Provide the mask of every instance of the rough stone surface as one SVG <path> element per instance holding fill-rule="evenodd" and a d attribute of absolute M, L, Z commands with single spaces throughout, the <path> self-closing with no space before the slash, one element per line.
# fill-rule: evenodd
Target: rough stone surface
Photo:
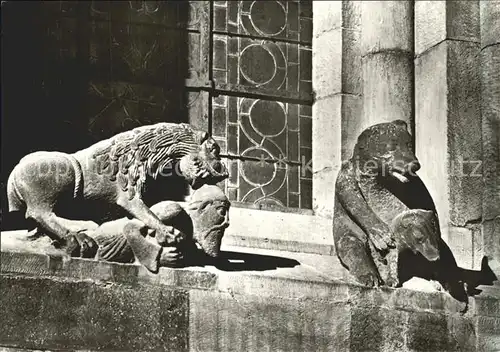
<path fill-rule="evenodd" d="M 338 29 L 342 26 L 342 3 L 337 1 L 319 1 L 315 2 L 312 2 L 314 18 L 313 25 L 313 37 L 317 37 L 321 35 L 325 32 Z"/>
<path fill-rule="evenodd" d="M 416 1 L 414 6 L 415 18 L 415 53 L 417 56 L 421 54 L 446 39 L 446 1 Z"/>
<path fill-rule="evenodd" d="M 346 160 L 352 157 L 352 152 L 357 140 L 357 138 L 363 130 L 365 126 L 365 122 L 363 120 L 363 99 L 361 95 L 346 95 L 342 97 L 342 161 Z"/>
<path fill-rule="evenodd" d="M 446 97 L 448 103 L 447 116 L 447 128 L 448 142 L 447 149 L 442 149 L 448 155 L 449 165 L 449 185 L 450 195 L 449 202 L 451 223 L 458 226 L 463 226 L 471 221 L 476 221 L 481 218 L 482 189 L 481 164 L 482 157 L 481 152 L 481 97 L 479 51 L 479 44 L 475 43 L 451 41 L 447 44 L 448 48 L 447 55 L 447 86 L 448 93 Z"/>
<path fill-rule="evenodd" d="M 185 292 L 178 290 L 171 290 L 161 287 L 130 287 L 110 284 L 100 285 L 88 282 L 34 278 L 2 276 L 2 292 L 0 296 L 0 305 L 3 326 L 0 333 L 1 344 L 17 347 L 29 348 L 66 349 L 168 351 L 187 351 L 188 343 L 188 298 Z"/>
<path fill-rule="evenodd" d="M 479 351 L 496 351 L 500 350 L 500 317 L 485 317 L 481 316 L 477 318 L 478 340 L 477 346 Z"/>
<path fill-rule="evenodd" d="M 500 1 L 480 1 L 481 40 L 481 80 L 482 116 L 483 160 L 483 178 L 484 182 L 483 201 L 483 221 L 482 228 L 485 254 L 491 258 L 493 270 L 500 276 L 500 243 L 499 239 L 500 229 L 500 147 L 500 91 Z M 494 344 L 500 349 L 500 342 L 498 338 Z"/>
<path fill-rule="evenodd" d="M 328 272 L 328 268 L 339 264 L 326 257 L 280 252 L 283 257 L 296 258 L 303 264 L 288 271 L 282 268 L 259 271 L 226 272 L 209 268 L 162 269 L 158 275 L 153 275 L 139 265 L 104 263 L 74 258 L 65 263 L 49 265 L 49 259 L 39 265 L 52 271 L 38 271 L 32 266 L 38 257 L 34 254 L 2 252 L 0 308 L 3 323 L 0 332 L 0 345 L 16 350 L 37 349 L 59 350 L 180 351 L 226 351 L 242 350 L 300 351 L 309 350 L 336 351 L 434 351 L 479 350 L 478 345 L 492 351 L 499 346 L 500 294 L 497 289 L 471 300 L 470 309 L 465 315 L 459 314 L 460 306 L 443 292 L 426 293 L 401 289 L 371 289 L 340 281 L 341 273 Z M 27 266 L 17 274 L 9 273 L 9 263 L 15 256 L 18 266 Z M 294 269 L 297 275 L 290 275 Z"/>
<path fill-rule="evenodd" d="M 331 222 L 327 219 L 318 216 L 260 210 L 232 207 L 230 211 L 230 225 L 226 230 L 222 243 L 225 244 L 251 242 L 253 247 L 270 249 L 279 248 L 296 252 L 300 251 L 316 253 L 315 248 L 324 254 L 325 250 L 329 251 L 333 241 L 331 234 Z M 325 180 L 328 181 L 326 174 L 332 169 L 326 168 L 335 161 L 335 145 L 333 140 L 332 133 L 326 133 L 325 128 L 334 123 L 335 119 L 325 119 L 313 132 L 315 136 L 322 135 L 330 144 L 322 146 L 318 152 L 313 149 L 313 172 L 317 170 L 315 165 L 321 165 L 321 161 L 326 164 L 321 167 L 325 170 Z M 327 110 L 328 104 L 321 101 L 314 105 L 313 109 L 324 108 L 321 113 L 330 115 L 336 112 Z M 325 197 L 325 206 L 327 210 L 331 200 Z M 249 234 L 248 223 L 253 223 L 253 230 Z M 314 188 L 317 192 L 316 196 L 321 196 L 321 189 Z M 280 244 L 275 242 L 282 242 L 285 247 L 276 247 Z M 320 153 L 327 154 L 322 158 Z M 286 238 L 281 234 L 287 233 Z M 321 247 L 327 245 L 327 249 Z M 308 228 L 307 232 L 302 230 Z M 309 245 L 311 250 L 307 250 Z"/>
<path fill-rule="evenodd" d="M 363 1 L 361 4 L 361 13 L 362 41 L 363 53 L 371 53 L 395 50 L 413 54 L 413 3 L 406 1 Z"/>
<path fill-rule="evenodd" d="M 394 311 L 377 307 L 371 308 L 353 308 L 351 312 L 351 336 L 350 347 L 351 351 L 396 351 L 404 349 L 409 313 L 402 311 Z"/>
<path fill-rule="evenodd" d="M 484 254 L 484 245 L 480 227 L 477 223 L 468 227 L 461 227 L 451 226 L 447 228 L 447 243 L 454 253 L 457 264 L 461 267 L 476 270 L 480 270 L 481 266 L 481 261 Z"/>
<path fill-rule="evenodd" d="M 372 55 L 364 56 L 362 60 L 363 72 L 363 129 L 380 122 L 389 122 L 397 119 L 401 119 L 407 122 L 410 126 L 413 119 L 413 61 L 412 56 L 404 52 L 396 52 L 385 51 Z"/>
<path fill-rule="evenodd" d="M 460 1 L 446 1 L 446 17 L 445 15 L 446 22 L 447 38 L 454 40 L 467 41 L 479 43 L 480 39 L 480 23 L 479 19 L 480 9 L 479 5 L 480 1 L 473 1 L 464 0 Z"/>
<path fill-rule="evenodd" d="M 191 293 L 190 340 L 192 350 L 227 351 L 264 351 L 339 350 L 348 350 L 349 332 L 349 309 L 342 305 L 331 305 L 325 302 L 305 302 L 282 299 L 224 294 L 198 291 Z"/>
<path fill-rule="evenodd" d="M 342 29 L 337 29 L 322 33 L 313 39 L 313 47 L 321 48 L 321 50 L 313 50 L 313 88 L 315 95 L 315 99 L 320 99 L 327 96 L 341 92 L 341 87 L 342 81 L 341 77 L 342 67 Z"/>
<path fill-rule="evenodd" d="M 481 41 L 482 47 L 490 46 L 491 45 L 500 43 L 500 1 L 496 0 L 491 0 L 487 1 L 483 0 L 480 3 L 480 13 L 481 21 L 480 19 L 481 33 Z"/>
<path fill-rule="evenodd" d="M 487 220 L 482 223 L 482 228 L 484 247 L 484 254 L 490 258 L 491 262 L 490 266 L 499 278 L 500 276 L 500 245 L 499 241 L 500 225 L 500 218 L 497 218 L 493 220 Z"/>
<path fill-rule="evenodd" d="M 315 214 L 330 218 L 332 217 L 334 204 L 333 198 L 336 176 L 341 164 L 341 105 L 342 99 L 341 95 L 336 95 L 318 100 L 313 104 L 313 203 Z"/>
<path fill-rule="evenodd" d="M 498 147 L 500 143 L 500 44 L 486 47 L 481 51 L 481 69 L 482 93 L 481 91 L 482 104 L 483 154 L 483 170 L 485 189 L 483 195 L 483 215 L 485 220 L 490 220 L 500 216 L 500 151 Z"/>
<path fill-rule="evenodd" d="M 479 47 L 477 43 L 456 41 L 444 41 L 415 59 L 415 88 L 416 123 L 416 151 L 423 167 L 420 174 L 434 199 L 438 212 L 444 240 L 449 240 L 451 230 L 457 232 L 456 227 L 463 227 L 465 232 L 472 234 L 466 228 L 467 224 L 476 222 L 481 218 L 482 190 L 483 184 L 481 175 L 482 171 L 481 138 L 479 65 L 478 58 Z M 458 242 L 456 237 L 449 242 L 454 253 L 466 255 L 463 261 L 472 265 L 473 259 L 472 254 L 482 242 L 473 244 L 470 235 L 465 247 L 454 247 Z"/>
<path fill-rule="evenodd" d="M 361 52 L 361 2 L 353 1 L 343 1 L 343 27 L 342 40 L 343 44 L 342 61 L 342 93 L 343 91 L 342 102 L 342 160 L 348 159 L 351 155 L 353 147 L 359 134 L 363 128 L 363 102 L 362 98 L 363 90 L 363 76 Z"/>
<path fill-rule="evenodd" d="M 342 4 L 343 8 L 342 15 L 343 19 L 342 34 L 342 92 L 348 94 L 362 95 L 362 80 L 361 57 L 361 2 L 355 1 L 344 1 Z"/>
<path fill-rule="evenodd" d="M 479 42 L 480 31 L 479 30 L 479 1 L 415 1 L 415 51 L 416 55 L 420 55 L 434 46 L 447 39 L 461 41 Z"/>
<path fill-rule="evenodd" d="M 419 175 L 427 186 L 436 206 L 442 229 L 442 237 L 446 240 L 448 236 L 445 230 L 449 221 L 448 186 L 447 168 L 448 162 L 447 153 L 443 151 L 447 149 L 447 100 L 446 96 L 447 92 L 446 62 L 447 52 L 446 42 L 430 50 L 415 60 L 415 120 L 419 122 L 415 124 L 416 153 L 422 166 Z M 439 150 L 444 150 L 440 153 L 435 152 Z"/>

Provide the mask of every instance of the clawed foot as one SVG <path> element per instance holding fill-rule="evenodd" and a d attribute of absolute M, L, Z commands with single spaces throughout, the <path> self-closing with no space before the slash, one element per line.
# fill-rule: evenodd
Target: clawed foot
<path fill-rule="evenodd" d="M 399 280 L 397 278 L 393 277 L 390 277 L 386 279 L 384 283 L 386 286 L 394 288 L 399 286 Z"/>
<path fill-rule="evenodd" d="M 381 285 L 381 281 L 379 277 L 376 273 L 372 272 L 366 272 L 368 273 L 364 273 L 356 275 L 355 275 L 358 282 L 366 286 L 371 287 L 377 287 Z"/>
<path fill-rule="evenodd" d="M 70 256 L 75 257 L 87 258 L 91 258 L 95 257 L 98 247 L 97 243 L 90 237 L 83 232 L 77 233 L 72 233 L 66 237 L 66 243 L 63 248 Z"/>

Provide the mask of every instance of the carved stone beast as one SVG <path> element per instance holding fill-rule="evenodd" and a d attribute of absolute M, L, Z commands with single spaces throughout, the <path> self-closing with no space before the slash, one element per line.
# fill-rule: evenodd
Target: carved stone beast
<path fill-rule="evenodd" d="M 72 154 L 42 151 L 26 155 L 15 167 L 8 179 L 7 192 L 10 211 L 25 211 L 26 218 L 34 220 L 39 231 L 47 235 L 62 247 L 66 246 L 68 238 L 73 243 L 77 242 L 80 248 L 80 256 L 91 257 L 95 254 L 96 246 L 95 241 L 83 232 L 76 233 L 70 230 L 72 221 L 56 214 L 59 203 L 64 204 L 64 208 L 84 209 L 76 206 L 78 200 L 98 201 L 117 206 L 155 231 L 160 236 L 165 237 L 167 243 L 175 243 L 181 241 L 182 234 L 163 222 L 144 204 L 142 197 L 146 180 L 151 178 L 156 179 L 161 175 L 167 188 L 169 184 L 169 179 L 175 172 L 188 182 L 194 190 L 204 184 L 213 184 L 227 177 L 228 173 L 219 156 L 220 149 L 216 142 L 205 132 L 193 129 L 189 124 L 159 123 L 154 125 L 143 126 L 119 134 Z M 81 220 L 89 220 L 77 213 L 74 219 Z M 170 170 L 168 174 L 164 175 L 166 169 Z"/>

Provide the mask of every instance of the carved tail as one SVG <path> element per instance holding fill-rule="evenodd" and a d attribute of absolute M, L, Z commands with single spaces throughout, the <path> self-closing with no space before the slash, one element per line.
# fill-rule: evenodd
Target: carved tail
<path fill-rule="evenodd" d="M 74 198 L 78 198 L 77 197 L 83 189 L 82 181 L 83 179 L 83 174 L 81 166 L 77 159 L 72 155 L 68 154 L 66 156 L 72 165 L 74 170 L 75 178 L 74 195 L 73 193 Z"/>
<path fill-rule="evenodd" d="M 7 186 L 7 193 L 9 212 L 20 211 L 25 209 L 25 205 L 19 192 L 15 182 L 16 168 L 14 168 L 8 179 Z"/>

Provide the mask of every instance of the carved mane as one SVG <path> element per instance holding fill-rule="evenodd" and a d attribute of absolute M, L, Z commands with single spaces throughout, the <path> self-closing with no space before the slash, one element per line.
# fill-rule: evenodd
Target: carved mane
<path fill-rule="evenodd" d="M 168 166 L 172 166 L 173 162 L 190 153 L 197 151 L 202 142 L 208 137 L 206 133 L 194 130 L 189 124 L 159 123 L 157 124 L 138 127 L 129 131 L 120 133 L 99 144 L 99 149 L 91 156 L 96 162 L 96 170 L 98 174 L 104 174 L 112 181 L 118 182 L 122 190 L 129 193 L 129 199 L 132 199 L 135 195 L 142 196 L 144 183 L 148 175 L 156 179 L 159 173 Z"/>

